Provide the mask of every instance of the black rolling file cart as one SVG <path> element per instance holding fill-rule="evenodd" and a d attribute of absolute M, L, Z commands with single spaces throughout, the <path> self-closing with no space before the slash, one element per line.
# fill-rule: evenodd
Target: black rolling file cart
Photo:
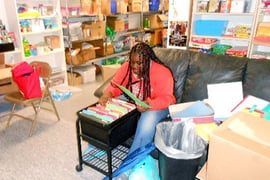
<path fill-rule="evenodd" d="M 76 167 L 77 172 L 83 169 L 83 164 L 88 166 L 102 173 L 112 179 L 112 172 L 117 169 L 128 153 L 129 147 L 124 143 L 134 135 L 136 129 L 137 123 L 140 113 L 135 109 L 131 111 L 110 123 L 101 120 L 93 116 L 81 112 L 89 107 L 87 107 L 77 112 L 77 116 L 76 127 L 77 135 L 78 155 L 79 163 Z M 82 153 L 82 140 L 96 147 L 90 150 L 89 153 L 85 154 Z M 97 105 L 95 104 L 90 106 Z"/>

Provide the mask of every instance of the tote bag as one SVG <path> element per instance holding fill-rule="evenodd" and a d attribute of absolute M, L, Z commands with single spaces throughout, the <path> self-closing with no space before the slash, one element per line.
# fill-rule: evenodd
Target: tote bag
<path fill-rule="evenodd" d="M 38 71 L 35 70 L 31 65 L 24 61 L 23 61 L 13 67 L 11 71 L 12 72 L 12 76 L 14 81 L 17 85 L 20 91 L 23 95 L 25 99 L 36 98 L 38 98 L 42 96 L 42 89 L 41 91 L 39 76 Z"/>

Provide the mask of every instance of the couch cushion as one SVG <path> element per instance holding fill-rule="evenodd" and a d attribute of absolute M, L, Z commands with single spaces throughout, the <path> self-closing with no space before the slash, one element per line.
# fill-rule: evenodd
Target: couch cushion
<path fill-rule="evenodd" d="M 247 58 L 239 58 L 230 56 L 222 55 L 205 54 L 203 53 L 191 52 L 191 59 L 186 82 L 185 88 L 183 94 L 182 101 L 184 102 L 200 100 L 206 99 L 208 98 L 207 89 L 207 84 L 222 83 L 240 81 L 242 81 L 243 77 L 246 67 L 247 62 Z"/>
<path fill-rule="evenodd" d="M 158 58 L 168 66 L 172 71 L 175 81 L 175 85 L 174 89 L 176 100 L 179 104 L 181 101 L 182 96 L 183 92 L 183 89 L 185 82 L 187 71 L 188 66 L 189 62 L 189 52 L 184 50 L 175 49 L 165 48 L 154 48 L 154 50 Z"/>
<path fill-rule="evenodd" d="M 243 84 L 244 95 L 251 95 L 270 101 L 270 76 L 269 78 L 270 70 L 270 62 L 269 60 L 259 59 L 250 59 L 248 62 L 244 85 Z"/>

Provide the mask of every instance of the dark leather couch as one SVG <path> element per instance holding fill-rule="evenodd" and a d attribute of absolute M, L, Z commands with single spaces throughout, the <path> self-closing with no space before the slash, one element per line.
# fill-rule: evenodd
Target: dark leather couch
<path fill-rule="evenodd" d="M 163 48 L 154 48 L 156 55 L 172 70 L 175 80 L 175 95 L 178 103 L 207 99 L 208 98 L 207 91 L 207 84 L 222 83 L 229 82 L 242 81 L 244 95 L 251 95 L 270 101 L 270 60 L 265 60 L 244 58 L 221 55 L 206 54 L 184 50 Z M 104 88 L 105 88 L 111 80 L 109 79 L 105 82 L 95 91 L 95 96 L 100 97 Z M 207 150 L 206 150 L 201 160 L 199 170 L 203 165 L 207 158 Z M 165 121 L 170 119 L 166 118 Z"/>
<path fill-rule="evenodd" d="M 160 48 L 154 48 L 156 55 L 169 67 L 170 67 L 174 75 L 175 81 L 175 95 L 178 103 L 199 100 L 207 99 L 207 84 L 242 81 L 244 95 L 248 95 L 248 94 L 270 101 L 270 61 L 266 60 L 243 58 L 221 55 L 217 55 L 207 54 L 178 49 Z M 105 86 L 107 86 L 109 80 L 99 87 L 95 92 L 95 96 L 100 97 Z"/>

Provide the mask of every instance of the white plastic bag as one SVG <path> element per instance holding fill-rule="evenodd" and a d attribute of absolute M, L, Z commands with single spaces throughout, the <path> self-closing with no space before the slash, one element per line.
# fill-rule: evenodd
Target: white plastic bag
<path fill-rule="evenodd" d="M 156 127 L 155 142 L 155 146 L 163 153 L 168 157 L 175 159 L 194 159 L 202 156 L 203 153 L 207 145 L 207 142 L 202 139 L 197 133 L 195 129 L 195 125 L 192 120 L 193 119 L 189 119 L 182 121 L 178 122 L 174 122 L 168 121 L 159 123 Z"/>

